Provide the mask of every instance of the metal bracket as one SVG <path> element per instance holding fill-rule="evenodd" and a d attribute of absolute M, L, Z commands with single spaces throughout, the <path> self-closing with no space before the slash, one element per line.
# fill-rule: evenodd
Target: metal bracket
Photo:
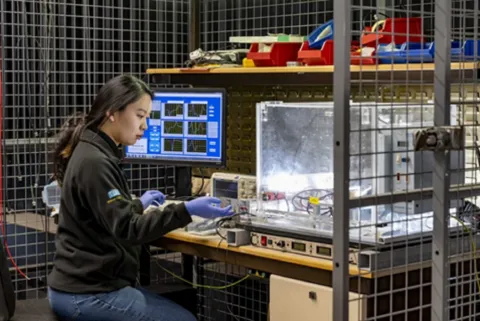
<path fill-rule="evenodd" d="M 268 105 L 277 104 L 281 104 L 284 102 L 282 101 L 264 101 L 260 103 L 257 103 L 258 106 L 260 106 L 262 114 L 262 120 L 263 122 L 267 122 L 268 120 L 268 111 L 266 107 Z"/>
<path fill-rule="evenodd" d="M 415 142 L 414 151 L 440 151 L 463 150 L 465 149 L 465 131 L 464 126 L 439 126 L 420 130 L 415 133 Z"/>

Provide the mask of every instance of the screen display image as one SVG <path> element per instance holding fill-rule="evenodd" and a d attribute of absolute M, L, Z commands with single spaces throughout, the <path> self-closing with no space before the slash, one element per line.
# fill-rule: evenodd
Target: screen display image
<path fill-rule="evenodd" d="M 147 121 L 148 129 L 144 132 L 144 136 L 134 145 L 125 147 L 125 160 L 128 161 L 182 164 L 221 166 L 225 163 L 224 155 L 225 129 L 225 92 L 221 90 L 189 90 L 170 89 L 155 92 L 152 104 L 152 111 L 150 117 Z"/>
<path fill-rule="evenodd" d="M 306 244 L 304 243 L 296 242 L 292 242 L 291 247 L 292 245 L 292 249 L 297 251 L 304 252 L 306 251 Z"/>

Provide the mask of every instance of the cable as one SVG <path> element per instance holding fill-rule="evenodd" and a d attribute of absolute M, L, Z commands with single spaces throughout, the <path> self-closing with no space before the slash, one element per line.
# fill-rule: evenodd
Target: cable
<path fill-rule="evenodd" d="M 292 199 L 292 203 L 295 209 L 299 211 L 305 211 L 310 214 L 310 197 L 317 197 L 320 201 L 324 201 L 328 198 L 333 198 L 333 191 L 326 189 L 308 189 L 298 192 Z M 326 211 L 322 212 L 321 215 L 325 215 L 331 212 L 334 207 L 330 204 L 326 204 L 324 205 L 318 205 L 321 207 L 325 207 Z M 321 193 L 325 193 L 326 195 L 316 196 Z M 307 193 L 307 195 L 303 196 L 304 193 Z"/>
<path fill-rule="evenodd" d="M 5 227 L 4 220 L 5 218 L 5 224 L 6 222 L 6 215 L 4 218 L 3 214 L 3 210 L 1 211 L 0 212 L 0 222 L 2 234 L 4 238 L 3 242 L 4 244 L 5 250 L 9 259 L 17 272 L 23 277 L 28 280 L 30 280 L 30 279 L 18 266 L 10 251 L 8 244 L 7 235 Z M 22 17 L 23 23 L 24 29 L 26 25 L 25 16 L 25 4 L 23 7 L 23 13 Z M 30 75 L 28 75 L 27 78 L 27 88 L 30 92 L 30 85 L 29 80 Z M 29 99 L 27 99 L 27 106 L 30 106 Z M 24 40 L 23 43 L 25 49 L 26 44 Z M 27 70 L 26 65 L 24 65 L 24 69 Z M 23 33 L 24 37 L 25 39 L 25 33 L 24 35 Z M 25 29 L 22 31 L 25 32 Z M 29 109 L 31 108 L 27 108 L 27 110 Z"/>
<path fill-rule="evenodd" d="M 245 212 L 240 212 L 242 213 L 236 213 L 233 215 L 219 219 L 216 223 L 216 227 L 215 230 L 217 235 L 220 236 L 221 239 L 223 240 L 227 239 L 219 232 L 220 227 L 221 229 L 225 223 L 231 221 L 236 217 L 243 216 L 241 215 L 255 216 L 254 214 Z"/>
<path fill-rule="evenodd" d="M 476 244 L 474 240 L 472 229 L 467 227 L 463 221 L 456 217 L 452 215 L 450 215 L 450 217 L 457 221 L 463 227 L 465 231 L 469 233 L 473 255 L 474 266 L 474 270 L 478 291 L 480 291 L 480 277 L 478 273 L 477 268 Z"/>
<path fill-rule="evenodd" d="M 189 281 L 169 270 L 165 268 L 160 264 L 156 261 L 155 260 L 156 265 L 165 272 L 175 278 L 181 281 L 194 287 L 209 289 L 214 290 L 223 290 L 228 288 L 233 287 L 243 282 L 249 278 L 250 277 L 249 273 L 242 278 L 236 281 L 226 285 L 220 286 L 216 286 L 202 285 L 194 283 Z M 150 251 L 146 245 L 145 248 L 149 255 L 152 256 Z"/>
<path fill-rule="evenodd" d="M 4 219 L 3 212 L 4 211 L 0 211 L 0 222 L 2 234 L 4 238 L 3 243 L 4 241 L 4 244 L 5 250 L 8 256 L 16 271 L 23 277 L 28 280 L 31 280 L 18 266 L 15 261 L 10 251 L 8 246 L 7 235 L 5 228 L 6 223 L 5 225 L 3 222 Z"/>

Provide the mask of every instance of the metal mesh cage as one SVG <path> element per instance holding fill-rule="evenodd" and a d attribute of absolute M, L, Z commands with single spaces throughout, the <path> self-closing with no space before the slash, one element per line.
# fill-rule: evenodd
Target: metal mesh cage
<path fill-rule="evenodd" d="M 2 219 L 4 235 L 18 269 L 11 266 L 18 298 L 44 295 L 45 279 L 54 248 L 46 209 L 42 202 L 42 190 L 50 181 L 51 167 L 49 152 L 55 143 L 54 134 L 67 117 L 77 111 L 86 111 L 100 85 L 118 73 L 131 73 L 141 78 L 148 67 L 183 67 L 194 44 L 207 51 L 247 46 L 228 42 L 231 36 L 308 35 L 321 25 L 330 21 L 333 29 L 330 64 L 314 75 L 286 73 L 281 77 L 263 75 L 230 77 L 229 96 L 227 171 L 251 174 L 256 173 L 255 106 L 259 102 L 277 100 L 302 103 L 334 102 L 332 143 L 333 159 L 326 164 L 333 169 L 333 193 L 332 232 L 329 257 L 332 273 L 326 283 L 333 288 L 333 314 L 336 320 L 346 321 L 352 315 L 359 320 L 474 320 L 478 318 L 479 285 L 477 245 L 479 175 L 478 122 L 478 30 L 479 2 L 470 0 L 337 0 L 317 1 L 303 0 L 103 1 L 7 1 L 0 1 L 2 84 Z M 200 291 L 199 317 L 203 320 L 266 320 L 268 316 L 268 279 L 250 280 L 240 286 L 224 288 L 220 286 L 239 280 L 246 272 L 244 268 L 202 260 L 197 266 L 196 280 L 210 287 Z M 419 132 L 429 138 L 428 127 L 462 126 L 466 143 L 455 151 L 429 150 L 418 154 L 418 140 L 392 124 L 393 112 L 379 113 L 381 104 L 405 106 L 407 123 L 430 118 L 433 122 L 408 127 L 409 132 Z M 126 168 L 132 191 L 136 194 L 153 187 L 171 195 L 175 191 L 178 170 L 172 167 L 133 165 Z M 367 150 L 355 136 L 370 135 L 371 128 L 351 126 L 350 108 L 353 104 L 368 105 L 376 110 L 383 134 L 375 135 L 373 149 Z M 371 244 L 366 250 L 358 240 L 349 238 L 353 231 L 364 229 L 374 237 L 408 231 L 402 243 Z M 368 195 L 350 195 L 350 186 L 364 180 L 373 180 L 376 190 Z M 430 217 L 410 234 L 408 217 L 422 215 L 424 202 L 430 202 Z M 369 158 L 374 169 L 380 164 L 388 165 L 388 170 L 365 173 L 355 159 Z M 402 203 L 404 213 L 384 208 Z M 178 256 L 170 255 L 161 258 L 169 263 L 178 261 Z M 375 208 L 377 216 L 361 210 L 366 207 Z M 199 9 L 198 21 L 191 11 L 194 6 Z M 459 228 L 449 232 L 451 221 Z M 199 31 L 189 23 L 199 21 Z M 23 271 L 31 278 L 27 283 Z"/>
<path fill-rule="evenodd" d="M 10 265 L 18 298 L 44 296 L 38 289 L 45 289 L 46 278 L 54 250 L 53 236 L 44 232 L 56 227 L 45 215 L 48 207 L 57 202 L 49 199 L 43 204 L 42 193 L 45 186 L 51 182 L 51 152 L 55 143 L 55 135 L 64 121 L 75 112 L 87 112 L 101 84 L 121 73 L 129 73 L 145 80 L 145 69 L 154 66 L 164 67 L 180 65 L 186 56 L 187 44 L 188 1 L 87 1 L 0 1 L 2 86 L 2 142 L 3 222 L 6 226 L 7 242 L 12 255 Z M 133 165 L 125 168 L 132 192 L 138 194 L 148 189 L 158 189 L 167 194 L 175 193 L 175 171 L 173 167 Z M 19 271 L 31 278 L 28 283 Z M 11 262 L 16 262 L 17 270 Z"/>

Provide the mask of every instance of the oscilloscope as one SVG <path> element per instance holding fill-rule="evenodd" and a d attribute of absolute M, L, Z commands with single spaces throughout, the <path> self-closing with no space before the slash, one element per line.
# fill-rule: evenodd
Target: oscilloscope
<path fill-rule="evenodd" d="M 211 179 L 211 191 L 210 189 L 211 196 L 221 199 L 222 203 L 222 208 L 231 204 L 233 209 L 236 213 L 245 212 L 252 212 L 256 207 L 256 178 L 255 176 L 232 173 L 225 173 L 217 172 L 212 174 Z"/>
<path fill-rule="evenodd" d="M 210 167 L 216 167 L 220 168 L 225 166 L 226 118 L 226 93 L 224 89 L 211 88 L 207 89 L 187 88 L 155 89 L 152 105 L 152 111 L 150 117 L 147 121 L 148 128 L 141 139 L 133 146 L 124 147 L 124 161 L 128 163 L 140 163 L 180 165 Z"/>

